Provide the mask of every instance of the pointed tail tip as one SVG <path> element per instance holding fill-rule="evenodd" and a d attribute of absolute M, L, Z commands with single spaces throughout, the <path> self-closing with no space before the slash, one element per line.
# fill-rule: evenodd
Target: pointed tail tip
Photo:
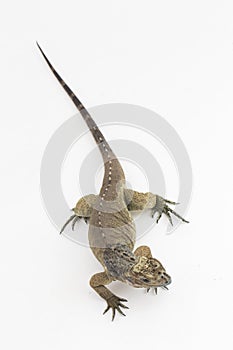
<path fill-rule="evenodd" d="M 36 44 L 43 56 L 45 57 L 45 55 L 41 47 L 38 42 L 37 40 L 36 43 Z"/>
<path fill-rule="evenodd" d="M 40 51 L 42 51 L 42 50 L 37 40 L 36 43 L 36 44 Z"/>
<path fill-rule="evenodd" d="M 39 50 L 44 58 L 47 62 L 51 69 L 52 67 L 52 66 L 45 54 L 38 42 L 37 40 L 36 43 L 36 44 L 39 49 Z"/>

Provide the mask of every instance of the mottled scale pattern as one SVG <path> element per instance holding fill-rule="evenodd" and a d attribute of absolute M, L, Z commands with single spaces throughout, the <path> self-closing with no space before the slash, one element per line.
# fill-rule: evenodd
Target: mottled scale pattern
<path fill-rule="evenodd" d="M 132 268 L 135 263 L 136 259 L 134 255 L 127 245 L 118 244 L 116 245 L 112 245 L 105 248 L 103 256 L 104 262 L 107 269 L 111 276 L 120 280 L 122 275 L 123 277 L 127 271 L 131 268 Z"/>

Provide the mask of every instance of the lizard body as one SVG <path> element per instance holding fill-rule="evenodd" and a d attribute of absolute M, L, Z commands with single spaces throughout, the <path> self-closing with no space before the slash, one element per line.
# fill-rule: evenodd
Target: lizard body
<path fill-rule="evenodd" d="M 139 211 L 147 209 L 152 209 L 152 216 L 157 212 L 158 214 L 157 223 L 164 212 L 172 224 L 170 213 L 172 213 L 185 222 L 188 222 L 175 212 L 166 204 L 177 204 L 152 193 L 142 193 L 127 189 L 125 183 L 125 177 L 124 172 L 120 163 L 103 135 L 89 113 L 80 101 L 56 71 L 42 50 L 38 43 L 37 44 L 44 58 L 57 79 L 72 100 L 79 111 L 91 132 L 98 146 L 104 162 L 104 175 L 102 184 L 99 195 L 90 194 L 80 199 L 73 210 L 74 214 L 69 219 L 62 228 L 61 233 L 63 232 L 68 223 L 72 222 L 72 229 L 74 229 L 76 222 L 82 218 L 89 223 L 88 237 L 90 246 L 95 256 L 100 261 L 105 271 L 92 276 L 90 283 L 91 287 L 107 302 L 107 307 L 104 313 L 112 308 L 112 319 L 114 319 L 116 309 L 119 313 L 124 314 L 120 308 L 128 308 L 122 303 L 128 301 L 115 295 L 105 286 L 113 281 L 118 280 L 129 284 L 138 288 L 152 288 L 165 287 L 171 283 L 171 279 L 160 262 L 157 259 L 153 258 L 149 247 L 144 246 L 138 247 L 133 253 L 136 235 L 135 226 L 131 213 L 133 211 Z"/>

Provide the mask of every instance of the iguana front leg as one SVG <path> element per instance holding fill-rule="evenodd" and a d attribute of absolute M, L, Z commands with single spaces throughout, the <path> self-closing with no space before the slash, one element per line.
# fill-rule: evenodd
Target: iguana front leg
<path fill-rule="evenodd" d="M 98 196 L 94 195 L 95 194 L 91 194 L 83 197 L 78 201 L 76 205 L 72 210 L 74 213 L 66 222 L 63 226 L 60 232 L 61 233 L 65 230 L 66 226 L 71 222 L 72 222 L 72 230 L 74 230 L 76 222 L 83 218 L 86 223 L 88 223 L 88 219 L 90 218 L 93 208 L 93 207 Z"/>
<path fill-rule="evenodd" d="M 112 322 L 114 319 L 116 310 L 121 314 L 125 316 L 125 315 L 120 308 L 120 307 L 128 309 L 128 307 L 121 303 L 123 302 L 127 302 L 127 300 L 122 298 L 120 298 L 115 295 L 108 289 L 104 286 L 114 281 L 107 274 L 106 272 L 102 272 L 96 274 L 91 277 L 90 284 L 93 289 L 107 302 L 107 307 L 104 312 L 103 314 L 105 314 L 111 307 L 112 311 Z"/>
<path fill-rule="evenodd" d="M 168 217 L 168 218 L 171 224 L 173 224 L 172 219 L 170 213 L 171 213 L 176 216 L 181 220 L 184 222 L 188 223 L 188 221 L 183 218 L 177 213 L 168 206 L 168 204 L 172 204 L 173 205 L 178 204 L 176 203 L 171 201 L 163 198 L 161 196 L 151 193 L 152 192 L 143 193 L 131 190 L 132 189 L 125 189 L 125 200 L 129 211 L 141 211 L 147 209 L 151 209 L 152 211 L 152 218 L 157 211 L 158 215 L 156 222 L 158 223 L 163 213 L 164 214 Z"/>

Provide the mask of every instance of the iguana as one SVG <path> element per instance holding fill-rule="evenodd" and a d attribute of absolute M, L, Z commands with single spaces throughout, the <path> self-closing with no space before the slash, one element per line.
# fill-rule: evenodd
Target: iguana
<path fill-rule="evenodd" d="M 102 264 L 104 271 L 96 274 L 91 277 L 90 282 L 91 287 L 107 302 L 107 307 L 104 312 L 104 315 L 111 307 L 112 311 L 112 320 L 114 320 L 116 310 L 121 314 L 125 316 L 121 308 L 128 308 L 123 302 L 128 301 L 115 295 L 105 286 L 116 280 L 129 284 L 134 287 L 147 289 L 154 288 L 156 292 L 158 287 L 168 288 L 166 286 L 171 283 L 171 277 L 167 274 L 165 269 L 157 259 L 153 258 L 149 247 L 145 246 L 140 246 L 134 252 L 135 238 L 135 225 L 131 213 L 133 211 L 141 211 L 147 209 L 151 209 L 153 215 L 158 212 L 157 221 L 159 221 L 163 213 L 167 216 L 172 225 L 171 213 L 176 216 L 184 222 L 188 222 L 167 205 L 176 203 L 162 198 L 161 196 L 151 193 L 141 193 L 126 188 L 125 177 L 122 167 L 119 161 L 103 135 L 87 110 L 53 67 L 37 42 L 38 47 L 47 63 L 55 76 L 75 105 L 89 128 L 97 144 L 103 159 L 104 165 L 104 176 L 102 185 L 99 195 L 90 194 L 81 198 L 73 209 L 73 214 L 61 229 L 61 234 L 67 225 L 72 221 L 72 229 L 74 229 L 76 222 L 82 218 L 89 223 L 89 227 L 88 236 L 90 247 L 98 261 Z"/>

